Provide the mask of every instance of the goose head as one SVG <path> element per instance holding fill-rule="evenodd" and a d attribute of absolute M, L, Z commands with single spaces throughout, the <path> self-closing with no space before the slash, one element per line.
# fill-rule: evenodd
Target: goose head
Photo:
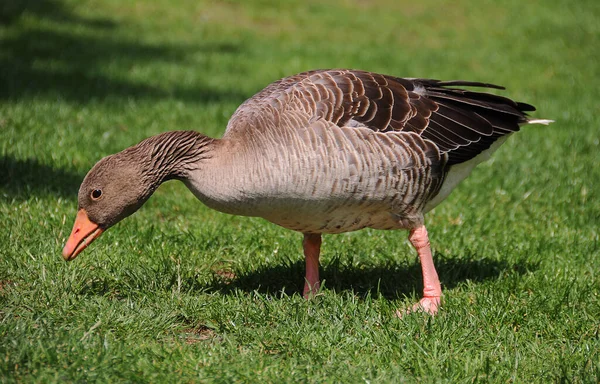
<path fill-rule="evenodd" d="M 78 211 L 72 231 L 63 249 L 63 257 L 68 261 L 72 260 L 106 230 L 139 209 L 149 197 L 153 191 L 147 180 L 147 175 L 138 157 L 130 151 L 120 153 L 103 158 L 89 171 L 80 187 L 78 195 Z"/>

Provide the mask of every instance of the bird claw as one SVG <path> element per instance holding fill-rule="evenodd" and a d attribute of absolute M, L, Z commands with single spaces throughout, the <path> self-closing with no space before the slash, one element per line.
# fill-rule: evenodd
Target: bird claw
<path fill-rule="evenodd" d="M 432 296 L 428 297 L 423 297 L 419 302 L 415 304 L 410 308 L 402 310 L 397 310 L 396 315 L 399 319 L 406 315 L 417 312 L 423 312 L 433 316 L 437 314 L 440 304 L 441 300 L 441 296 Z"/>

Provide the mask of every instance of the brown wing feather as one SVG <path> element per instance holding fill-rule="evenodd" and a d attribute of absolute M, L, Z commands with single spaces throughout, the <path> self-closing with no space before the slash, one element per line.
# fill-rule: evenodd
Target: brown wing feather
<path fill-rule="evenodd" d="M 426 79 L 411 79 L 399 78 L 367 72 L 348 70 L 317 70 L 303 73 L 277 81 L 243 104 L 232 118 L 227 131 L 233 130 L 242 123 L 256 118 L 257 114 L 264 114 L 268 108 L 277 110 L 280 115 L 285 113 L 286 108 L 305 111 L 309 121 L 324 119 L 342 127 L 366 127 L 379 132 L 398 131 L 414 132 L 436 144 L 442 153 L 448 153 L 448 165 L 467 161 L 491 146 L 494 141 L 500 137 L 519 130 L 519 125 L 527 121 L 526 111 L 536 110 L 533 106 L 517 102 L 502 96 L 456 88 L 457 86 L 480 87 L 504 89 L 492 84 L 464 81 L 442 81 Z M 266 121 L 262 115 L 261 121 Z"/>

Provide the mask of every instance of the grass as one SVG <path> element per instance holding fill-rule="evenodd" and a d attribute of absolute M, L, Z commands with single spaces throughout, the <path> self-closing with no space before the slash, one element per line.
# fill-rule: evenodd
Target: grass
<path fill-rule="evenodd" d="M 196 382 L 532 382 L 597 383 L 600 379 L 600 284 L 599 243 L 600 224 L 599 109 L 600 6 L 594 1 L 419 1 L 226 1 L 6 0 L 0 6 L 0 382 Z M 322 260 L 323 292 L 310 302 L 301 298 L 303 267 L 299 235 L 257 219 L 227 216 L 202 207 L 180 183 L 165 183 L 137 214 L 108 231 L 74 262 L 65 263 L 59 253 L 75 219 L 77 187 L 88 169 L 101 157 L 131 145 L 152 134 L 175 129 L 196 129 L 217 137 L 238 105 L 272 80 L 310 68 L 352 67 L 409 77 L 456 78 L 499 83 L 509 87 L 503 94 L 538 106 L 535 117 L 556 119 L 550 127 L 531 126 L 514 136 L 447 199 L 426 218 L 445 295 L 444 308 L 436 318 L 416 315 L 397 320 L 393 312 L 419 299 L 421 287 L 419 265 L 404 232 L 365 231 L 325 237 Z"/>

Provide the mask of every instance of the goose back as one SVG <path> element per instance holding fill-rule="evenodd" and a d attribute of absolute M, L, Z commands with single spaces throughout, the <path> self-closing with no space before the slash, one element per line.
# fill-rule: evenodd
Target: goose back
<path fill-rule="evenodd" d="M 230 120 L 225 135 L 247 134 L 249 125 L 253 130 L 278 129 L 281 125 L 281 119 L 304 114 L 309 123 L 320 118 L 340 127 L 366 127 L 377 132 L 414 132 L 435 143 L 443 153 L 448 153 L 448 165 L 460 163 L 471 159 L 490 147 L 497 138 L 519 130 L 519 125 L 527 122 L 526 111 L 535 111 L 533 106 L 493 94 L 456 88 L 462 86 L 504 89 L 500 86 L 486 83 L 462 81 L 442 81 L 427 79 L 414 79 L 400 78 L 363 71 L 345 70 L 315 70 L 282 79 L 273 83 L 240 106 Z M 296 128 L 304 128 L 301 124 Z"/>

